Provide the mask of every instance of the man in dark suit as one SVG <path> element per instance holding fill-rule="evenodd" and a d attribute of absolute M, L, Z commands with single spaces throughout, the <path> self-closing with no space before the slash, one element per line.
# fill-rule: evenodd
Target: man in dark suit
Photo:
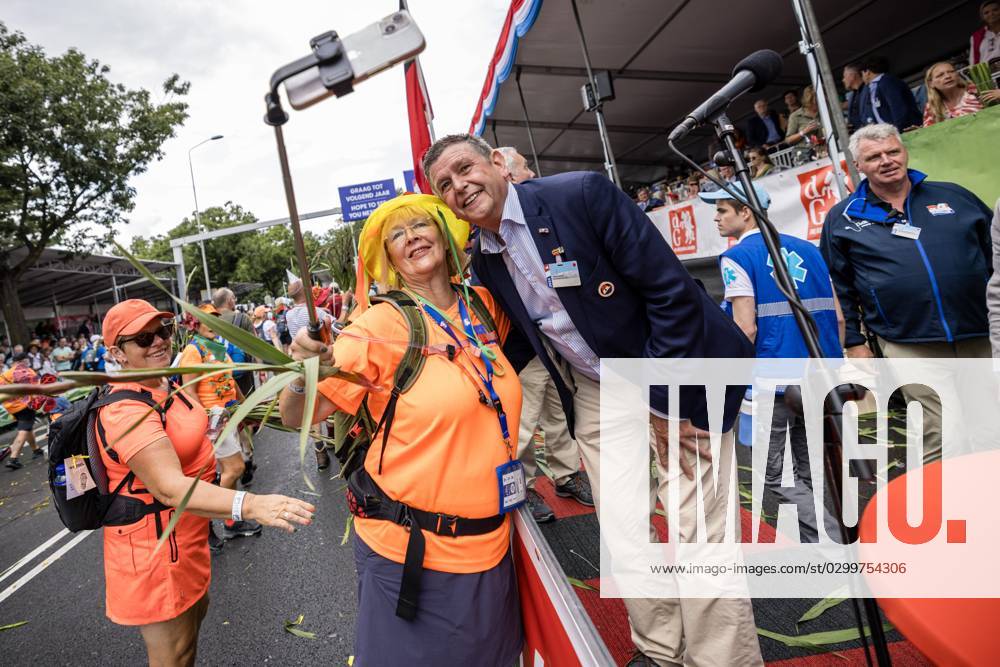
<path fill-rule="evenodd" d="M 861 66 L 855 63 L 844 66 L 842 74 L 842 80 L 847 96 L 845 108 L 847 116 L 848 129 L 852 132 L 865 125 L 861 118 L 862 100 L 869 95 L 861 73 Z"/>
<path fill-rule="evenodd" d="M 778 114 L 769 108 L 767 100 L 760 99 L 754 102 L 755 113 L 747 122 L 747 137 L 749 146 L 770 148 L 778 144 L 783 140 L 785 135 L 784 126 Z"/>
<path fill-rule="evenodd" d="M 922 116 L 911 91 L 903 81 L 888 72 L 887 61 L 881 57 L 873 57 L 861 66 L 861 73 L 865 88 L 861 97 L 860 119 L 862 125 L 882 123 L 892 124 L 901 132 L 911 127 L 922 125 Z"/>
<path fill-rule="evenodd" d="M 541 178 L 514 185 L 504 180 L 502 156 L 477 136 L 451 135 L 438 140 L 426 153 L 422 164 L 434 190 L 459 217 L 481 228 L 473 257 L 473 271 L 507 313 L 552 377 L 590 477 L 594 501 L 600 507 L 600 358 L 751 357 L 754 352 L 751 342 L 692 279 L 655 227 L 627 195 L 598 173 L 576 172 Z M 749 599 L 686 599 L 625 599 L 637 652 L 629 665 L 682 664 L 762 664 Z M 715 462 L 706 449 L 707 408 L 704 391 L 681 387 L 677 424 L 667 422 L 666 387 L 652 387 L 650 420 L 661 476 L 658 495 L 666 508 L 670 484 L 680 484 L 682 520 L 695 504 L 694 458 L 702 457 L 699 468 L 703 484 L 716 464 L 724 471 L 733 454 L 732 426 L 744 389 L 734 387 L 726 392 L 722 452 Z M 718 540 L 725 529 L 728 499 L 737 489 L 722 487 L 705 508 L 707 539 Z M 678 429 L 682 475 L 670 480 L 665 473 L 668 429 Z M 682 541 L 695 530 L 681 522 Z M 549 287 L 546 271 L 561 278 Z"/>

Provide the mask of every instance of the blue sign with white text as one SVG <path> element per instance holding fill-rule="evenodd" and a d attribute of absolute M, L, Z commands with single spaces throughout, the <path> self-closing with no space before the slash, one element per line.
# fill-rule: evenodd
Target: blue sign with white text
<path fill-rule="evenodd" d="M 341 204 L 343 219 L 348 222 L 365 219 L 380 205 L 396 196 L 394 179 L 383 180 L 340 187 L 338 188 Z"/>

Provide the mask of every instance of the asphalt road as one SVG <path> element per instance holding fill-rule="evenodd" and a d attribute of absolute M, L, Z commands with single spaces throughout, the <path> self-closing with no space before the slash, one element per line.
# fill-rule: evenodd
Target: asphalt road
<path fill-rule="evenodd" d="M 351 545 L 341 546 L 347 515 L 341 481 L 317 472 L 310 452 L 305 467 L 320 496 L 309 495 L 299 464 L 296 436 L 266 430 L 256 440 L 257 473 L 250 491 L 262 493 L 282 493 L 307 499 L 317 506 L 317 522 L 293 535 L 266 529 L 260 537 L 233 540 L 213 560 L 210 609 L 201 630 L 198 660 L 199 665 L 346 665 L 352 649 L 356 607 L 356 581 Z M 27 620 L 26 625 L 0 632 L 0 665 L 145 665 L 145 652 L 137 629 L 114 625 L 104 614 L 103 545 L 99 533 L 73 535 L 65 531 L 50 501 L 44 459 L 31 459 L 28 451 L 20 457 L 26 467 L 16 472 L 0 466 L 0 627 Z M 303 614 L 301 629 L 317 634 L 315 640 L 300 638 L 285 631 L 284 621 L 294 619 Z M 11 567 L 33 552 L 34 556 L 11 572 Z M 0 444 L 10 441 L 10 433 L 3 433 Z"/>

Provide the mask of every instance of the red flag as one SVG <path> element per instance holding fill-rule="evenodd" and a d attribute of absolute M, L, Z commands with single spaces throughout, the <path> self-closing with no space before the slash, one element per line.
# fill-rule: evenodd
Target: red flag
<path fill-rule="evenodd" d="M 414 175 L 415 182 L 422 193 L 430 194 L 432 191 L 421 167 L 421 159 L 433 141 L 431 125 L 433 114 L 426 91 L 421 68 L 418 59 L 414 58 L 404 64 L 408 119 L 409 123 Z M 400 0 L 400 10 L 408 10 L 405 0 Z"/>

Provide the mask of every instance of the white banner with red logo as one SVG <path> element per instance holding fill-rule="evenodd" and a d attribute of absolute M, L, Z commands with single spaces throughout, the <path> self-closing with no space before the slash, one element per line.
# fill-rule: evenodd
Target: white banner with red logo
<path fill-rule="evenodd" d="M 792 235 L 818 243 L 823 222 L 828 211 L 839 200 L 830 162 L 823 159 L 754 181 L 769 193 L 771 204 L 767 214 L 780 233 Z M 720 237 L 714 220 L 716 207 L 696 199 L 662 208 L 647 214 L 681 260 L 716 257 L 737 241 Z"/>

